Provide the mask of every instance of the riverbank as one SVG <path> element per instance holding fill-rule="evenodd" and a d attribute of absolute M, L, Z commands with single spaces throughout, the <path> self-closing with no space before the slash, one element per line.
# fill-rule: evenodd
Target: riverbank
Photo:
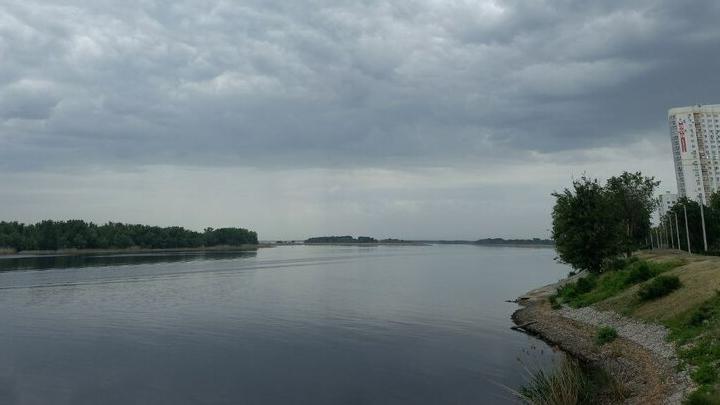
<path fill-rule="evenodd" d="M 113 249 L 71 249 L 49 250 L 31 250 L 15 252 L 14 250 L 8 249 L 0 250 L 0 258 L 43 256 L 91 255 L 108 254 L 139 254 L 162 253 L 204 252 L 231 252 L 255 250 L 261 248 L 267 248 L 277 246 L 273 244 L 261 243 L 259 244 L 251 244 L 235 246 L 220 246 L 189 248 L 171 248 L 157 249 L 135 248 Z"/>
<path fill-rule="evenodd" d="M 637 255 L 645 260 L 660 261 L 682 258 L 685 264 L 668 272 L 680 276 L 684 286 L 668 296 L 646 303 L 639 303 L 634 299 L 639 286 L 630 287 L 618 294 L 589 306 L 578 308 L 571 308 L 566 305 L 559 309 L 553 309 L 549 299 L 563 284 L 575 282 L 580 276 L 576 276 L 529 292 L 517 299 L 522 307 L 513 314 L 513 320 L 523 330 L 557 346 L 570 355 L 583 361 L 590 366 L 600 368 L 612 376 L 621 388 L 625 403 L 640 404 L 679 404 L 697 386 L 690 378 L 691 374 L 678 355 L 677 345 L 668 341 L 670 330 L 662 324 L 693 309 L 712 297 L 715 278 L 703 277 L 702 272 L 712 267 L 720 274 L 720 258 L 696 256 L 691 257 L 672 252 L 654 252 Z M 608 326 L 617 331 L 618 339 L 603 345 L 596 344 L 597 329 L 602 326 Z M 617 399 L 598 398 L 598 403 L 615 403 Z"/>

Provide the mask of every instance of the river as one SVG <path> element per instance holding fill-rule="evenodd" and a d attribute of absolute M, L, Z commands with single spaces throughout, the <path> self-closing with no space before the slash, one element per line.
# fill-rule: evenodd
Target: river
<path fill-rule="evenodd" d="M 499 404 L 516 402 L 511 392 L 527 379 L 525 368 L 547 367 L 560 356 L 535 339 L 509 329 L 515 304 L 504 302 L 530 289 L 560 279 L 569 269 L 553 261 L 555 251 L 545 248 L 486 247 L 463 245 L 437 245 L 429 246 L 285 246 L 244 253 L 207 253 L 120 255 L 0 259 L 0 404 Z"/>

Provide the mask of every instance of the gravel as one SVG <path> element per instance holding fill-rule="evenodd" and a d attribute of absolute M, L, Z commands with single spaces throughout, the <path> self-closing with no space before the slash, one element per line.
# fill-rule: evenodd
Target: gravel
<path fill-rule="evenodd" d="M 663 325 L 646 323 L 638 320 L 626 318 L 615 312 L 611 311 L 600 311 L 590 307 L 586 307 L 575 309 L 565 307 L 558 312 L 564 317 L 596 326 L 611 326 L 617 331 L 618 335 L 623 337 L 651 351 L 656 355 L 660 357 L 673 362 L 677 362 L 677 358 L 674 346 L 666 340 L 669 332 Z"/>
<path fill-rule="evenodd" d="M 679 362 L 674 346 L 667 341 L 669 330 L 663 326 L 625 317 L 613 311 L 602 311 L 589 307 L 574 309 L 566 306 L 556 312 L 563 317 L 594 326 L 611 326 L 617 331 L 618 335 L 641 346 L 651 352 L 658 358 L 666 362 L 668 367 L 676 370 Z M 664 403 L 668 404 L 682 404 L 682 399 L 694 386 L 688 372 L 682 371 L 675 371 L 673 393 Z"/>

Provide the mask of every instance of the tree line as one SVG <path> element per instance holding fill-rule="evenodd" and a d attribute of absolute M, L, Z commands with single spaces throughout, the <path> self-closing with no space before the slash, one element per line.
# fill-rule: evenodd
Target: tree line
<path fill-rule="evenodd" d="M 374 238 L 366 236 L 360 236 L 356 238 L 352 236 L 346 235 L 344 236 L 332 236 L 312 237 L 305 240 L 304 243 L 309 244 L 316 244 L 357 243 L 376 243 L 379 241 Z"/>
<path fill-rule="evenodd" d="M 542 239 L 538 238 L 526 239 L 515 239 L 493 238 L 487 238 L 483 239 L 480 239 L 474 242 L 475 244 L 484 245 L 528 245 L 532 246 L 539 245 L 546 245 L 550 246 L 554 244 L 554 241 L 550 239 Z"/>
<path fill-rule="evenodd" d="M 720 192 L 714 192 L 708 199 L 708 205 L 702 205 L 702 214 L 700 203 L 684 197 L 679 198 L 669 210 L 660 217 L 660 223 L 653 230 L 652 234 L 654 245 L 669 248 L 677 248 L 688 252 L 688 232 L 691 251 L 714 255 L 720 255 Z M 707 245 L 707 250 L 705 250 L 705 244 L 703 240 L 702 219 L 703 215 L 705 222 L 705 230 Z M 687 232 L 685 224 L 685 214 L 687 214 Z"/>
<path fill-rule="evenodd" d="M 100 225 L 80 220 L 57 221 L 46 220 L 33 224 L 27 224 L 16 222 L 0 222 L 0 248 L 9 248 L 17 251 L 30 250 L 89 249 L 120 249 L 137 247 L 150 249 L 167 248 L 188 248 L 222 246 L 235 246 L 258 243 L 256 232 L 241 228 L 207 228 L 202 232 L 192 231 L 179 226 L 165 227 L 110 222 Z"/>

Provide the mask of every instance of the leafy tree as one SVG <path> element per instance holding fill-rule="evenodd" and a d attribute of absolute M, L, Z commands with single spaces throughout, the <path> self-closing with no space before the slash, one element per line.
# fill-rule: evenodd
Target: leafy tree
<path fill-rule="evenodd" d="M 720 191 L 716 191 L 710 195 L 708 200 L 709 206 L 712 210 L 720 212 Z"/>
<path fill-rule="evenodd" d="M 622 241 L 623 249 L 627 257 L 644 244 L 651 226 L 650 221 L 651 215 L 656 206 L 656 201 L 653 196 L 656 188 L 661 183 L 652 177 L 644 177 L 641 172 L 630 173 L 624 172 L 619 176 L 613 176 L 607 180 L 606 189 L 612 201 L 623 224 L 624 228 Z"/>
<path fill-rule="evenodd" d="M 562 193 L 552 193 L 556 200 L 552 215 L 553 225 L 552 234 L 556 244 L 556 249 L 561 260 L 579 270 L 586 270 L 597 273 L 602 271 L 604 263 L 609 259 L 614 258 L 624 251 L 624 244 L 626 232 L 623 222 L 617 214 L 616 196 L 609 192 L 595 180 L 584 176 L 579 180 L 574 181 L 572 190 L 566 188 Z"/>

